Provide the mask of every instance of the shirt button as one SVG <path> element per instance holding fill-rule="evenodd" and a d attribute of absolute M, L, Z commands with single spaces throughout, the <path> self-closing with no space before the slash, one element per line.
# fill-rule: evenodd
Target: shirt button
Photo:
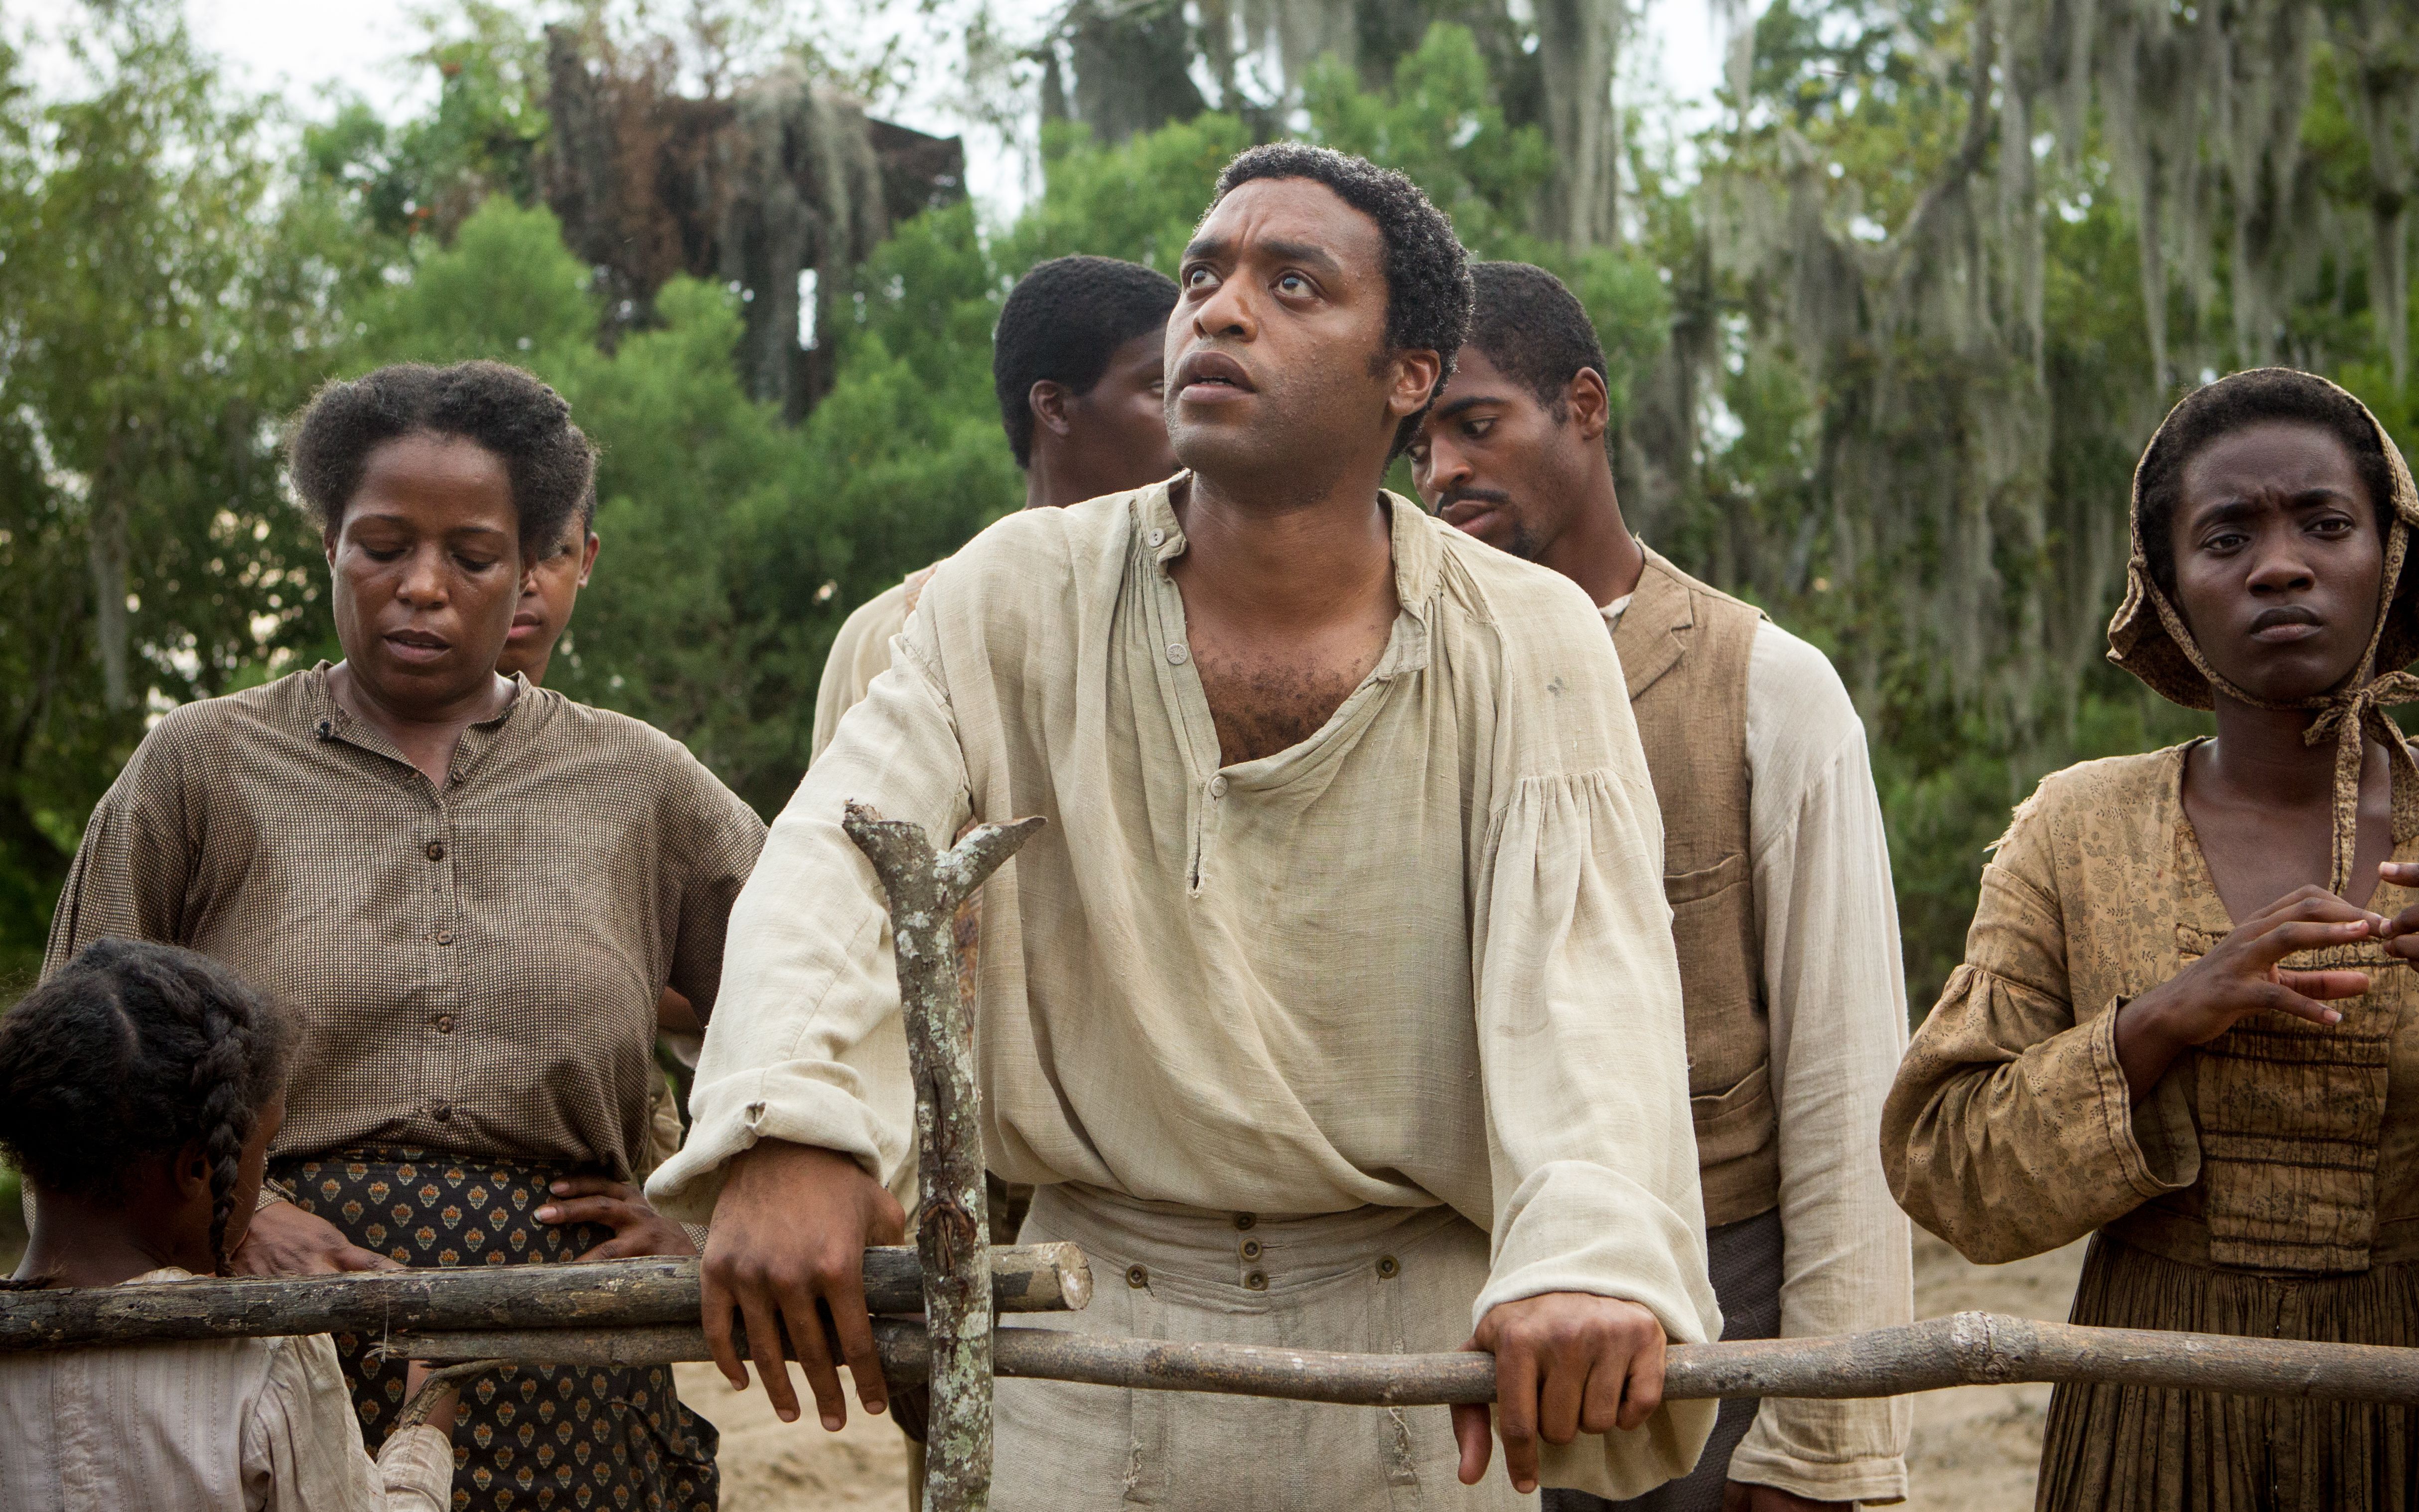
<path fill-rule="evenodd" d="M 448 1034 L 453 1032 L 456 1025 L 455 1016 L 450 1013 L 444 1013 L 436 1016 L 432 1022 L 439 1033 Z"/>
<path fill-rule="evenodd" d="M 1182 643 L 1170 643 L 1166 648 L 1166 657 L 1171 664 L 1182 665 L 1189 659 L 1189 652 Z"/>
<path fill-rule="evenodd" d="M 1211 780 L 1210 786 L 1210 795 L 1214 797 L 1222 797 L 1226 794 L 1228 787 L 1228 779 L 1223 775 L 1216 775 Z"/>
<path fill-rule="evenodd" d="M 425 854 L 431 861 L 442 861 L 447 854 L 446 846 L 440 841 L 432 841 L 425 847 Z"/>
<path fill-rule="evenodd" d="M 1163 529 L 1154 528 L 1148 533 L 1148 539 L 1150 546 L 1155 548 L 1163 544 L 1166 532 Z"/>
<path fill-rule="evenodd" d="M 435 943 L 440 946 L 451 946 L 454 942 L 454 934 L 450 932 L 439 932 L 435 936 Z"/>
<path fill-rule="evenodd" d="M 433 1105 L 431 1111 L 434 1118 L 439 1121 L 450 1121 L 454 1111 L 453 1104 L 445 1102 L 439 1102 Z"/>
<path fill-rule="evenodd" d="M 1129 1267 L 1126 1273 L 1126 1278 L 1130 1287 L 1138 1289 L 1148 1286 L 1148 1278 L 1147 1268 L 1139 1263 Z"/>
<path fill-rule="evenodd" d="M 1249 1230 L 1256 1225 L 1256 1216 L 1249 1211 L 1235 1214 L 1234 1223 L 1237 1230 Z"/>
<path fill-rule="evenodd" d="M 1257 1291 L 1267 1291 L 1269 1285 L 1269 1280 L 1265 1273 L 1256 1270 L 1247 1273 L 1243 1282 L 1246 1288 Z"/>
<path fill-rule="evenodd" d="M 1263 1247 L 1260 1242 L 1256 1239 L 1247 1239 L 1240 1243 L 1240 1250 L 1242 1258 L 1249 1260 L 1256 1260 L 1261 1256 Z"/>

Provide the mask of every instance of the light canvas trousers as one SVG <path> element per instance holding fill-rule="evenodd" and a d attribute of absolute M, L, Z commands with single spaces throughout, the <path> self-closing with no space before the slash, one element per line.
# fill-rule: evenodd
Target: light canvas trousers
<path fill-rule="evenodd" d="M 1367 1209 L 1306 1218 L 1217 1212 L 1124 1198 L 1091 1188 L 1053 1185 L 1038 1191 L 1021 1242 L 1072 1241 L 1086 1249 L 1095 1280 L 1094 1301 L 1083 1312 L 1022 1316 L 1013 1322 L 1071 1328 L 1087 1334 L 1364 1352 L 1436 1352 L 1456 1350 L 1468 1338 L 1470 1309 L 1488 1273 L 1487 1237 L 1451 1210 Z M 995 1473 L 991 1504 L 1000 1512 L 1128 1512 L 1137 1507 L 1206 1512 L 1316 1508 L 1323 1512 L 1401 1512 L 1535 1507 L 1537 1499 L 1513 1492 L 1497 1452 L 1480 1487 L 1461 1487 L 1448 1408 L 1353 1408 L 1242 1396 L 1122 1390 L 1049 1381 L 1001 1380 L 995 1385 Z"/>

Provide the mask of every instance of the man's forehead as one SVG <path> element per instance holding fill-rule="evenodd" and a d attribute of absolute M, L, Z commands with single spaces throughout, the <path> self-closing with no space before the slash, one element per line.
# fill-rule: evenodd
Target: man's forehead
<path fill-rule="evenodd" d="M 1254 179 L 1237 187 L 1209 211 L 1187 249 L 1187 255 L 1241 255 L 1256 251 L 1322 254 L 1341 267 L 1376 270 L 1382 254 L 1382 238 L 1376 221 L 1323 184 L 1305 177 Z"/>

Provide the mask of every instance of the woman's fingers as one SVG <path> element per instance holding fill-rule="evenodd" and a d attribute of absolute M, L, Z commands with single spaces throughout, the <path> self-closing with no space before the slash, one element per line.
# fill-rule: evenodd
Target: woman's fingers
<path fill-rule="evenodd" d="M 2375 930 L 2369 915 L 2348 920 L 2288 920 L 2274 923 L 2249 944 L 2249 961 L 2262 969 L 2273 968 L 2286 957 L 2302 951 L 2349 944 L 2368 937 Z"/>
<path fill-rule="evenodd" d="M 532 1216 L 539 1222 L 557 1225 L 598 1224 L 619 1230 L 642 1221 L 653 1212 L 642 1204 L 613 1196 L 593 1196 L 547 1203 L 536 1210 Z"/>
<path fill-rule="evenodd" d="M 2332 970 L 2319 972 L 2279 973 L 2279 980 L 2267 985 L 2256 997 L 2252 1007 L 2288 1013 L 2324 1026 L 2332 1026 L 2341 1021 L 2342 1011 L 2327 1006 L 2327 999 L 2357 996 L 2367 989 L 2367 978 L 2360 972 Z"/>

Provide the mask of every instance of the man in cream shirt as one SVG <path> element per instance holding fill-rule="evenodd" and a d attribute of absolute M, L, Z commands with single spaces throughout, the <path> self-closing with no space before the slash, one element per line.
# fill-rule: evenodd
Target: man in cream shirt
<path fill-rule="evenodd" d="M 1476 264 L 1474 316 L 1453 378 L 1412 447 L 1414 477 L 1425 498 L 1459 529 L 1571 578 L 1599 604 L 1617 648 L 1665 822 L 1666 886 L 1674 912 L 1713 1278 L 1732 1338 L 1836 1335 L 1911 1320 L 1910 1232 L 1885 1182 L 1873 1134 L 1906 1040 L 1906 1015 L 1888 857 L 1860 720 L 1822 653 L 1641 548 L 1625 527 L 1607 455 L 1606 361 L 1581 304 L 1550 273 L 1523 264 Z M 1901 1400 L 1726 1402 L 1711 1444 L 1693 1474 L 1626 1505 L 1627 1512 L 1787 1512 L 1903 1499 L 1909 1410 Z M 1602 1512 L 1595 1497 L 1548 1490 L 1551 1512 Z"/>
<path fill-rule="evenodd" d="M 1041 814 L 1050 825 L 987 886 L 982 906 L 978 1044 L 988 1164 L 1039 1188 L 1024 1237 L 1080 1242 L 1103 1283 L 1089 1309 L 1053 1320 L 1090 1332 L 1364 1350 L 1483 1348 L 1495 1354 L 1505 1473 L 1493 1473 L 1487 1410 L 1373 1410 L 1002 1381 L 994 1503 L 1002 1508 L 1527 1505 L 1540 1477 L 1627 1496 L 1687 1472 L 1713 1422 L 1712 1404 L 1661 1401 L 1663 1345 L 1719 1333 L 1708 1279 L 1657 813 L 1612 649 L 1587 598 L 1560 578 L 1469 541 L 1379 486 L 1461 346 L 1470 300 L 1463 255 L 1443 218 L 1401 177 L 1324 149 L 1277 144 L 1237 158 L 1182 260 L 1167 343 L 1169 433 L 1188 472 L 1145 490 L 1006 518 L 936 571 L 883 671 L 779 818 L 734 918 L 723 990 L 693 1090 L 691 1140 L 650 1184 L 666 1211 L 715 1221 L 704 1265 L 704 1324 L 727 1375 L 747 1379 L 729 1340 L 736 1306 L 777 1408 L 795 1412 L 775 1343 L 786 1324 L 828 1427 L 845 1412 L 817 1307 L 825 1306 L 863 1403 L 884 1401 L 857 1278 L 863 1245 L 898 1237 L 899 1207 L 879 1183 L 911 1136 L 844 1057 L 898 1009 L 879 886 L 838 823 L 850 797 L 947 839 L 968 820 Z"/>

